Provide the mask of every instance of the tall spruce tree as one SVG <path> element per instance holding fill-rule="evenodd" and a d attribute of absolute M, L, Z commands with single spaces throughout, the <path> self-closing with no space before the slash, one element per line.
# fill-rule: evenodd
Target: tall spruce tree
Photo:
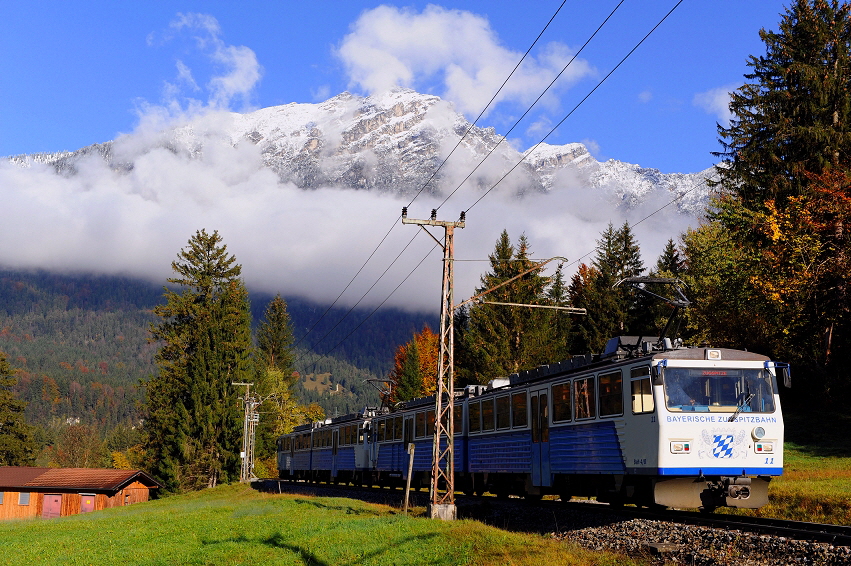
<path fill-rule="evenodd" d="M 827 165 L 847 169 L 851 161 L 851 98 L 848 93 L 851 82 L 851 20 L 848 3 L 831 0 L 795 0 L 783 15 L 778 32 L 761 30 L 760 35 L 766 47 L 766 55 L 750 56 L 747 64 L 753 71 L 744 75 L 748 82 L 731 94 L 730 109 L 733 115 L 729 127 L 718 126 L 724 151 L 714 154 L 723 158 L 723 163 L 716 168 L 722 188 L 737 197 L 747 210 L 763 210 L 767 201 L 773 201 L 783 209 L 789 197 L 806 192 L 810 181 L 807 174 L 821 173 Z"/>
<path fill-rule="evenodd" d="M 721 195 L 710 212 L 712 222 L 686 234 L 684 239 L 688 269 L 686 274 L 695 293 L 689 316 L 691 329 L 717 345 L 752 349 L 798 364 L 810 390 L 822 392 L 848 386 L 845 369 L 851 361 L 851 296 L 845 257 L 848 248 L 851 157 L 851 4 L 834 0 L 793 0 L 781 18 L 778 31 L 760 30 L 766 54 L 749 58 L 745 84 L 730 95 L 731 125 L 719 125 L 723 162 L 717 168 Z"/>
<path fill-rule="evenodd" d="M 0 351 L 0 466 L 14 466 L 31 465 L 35 458 L 36 446 L 32 436 L 33 430 L 26 422 L 24 416 L 25 402 L 17 400 L 10 389 L 16 383 L 16 379 L 4 353 Z"/>
<path fill-rule="evenodd" d="M 547 319 L 543 309 L 534 309 L 518 306 L 480 304 L 471 308 L 467 315 L 466 328 L 460 333 L 464 341 L 455 340 L 462 351 L 460 358 L 470 365 L 461 368 L 459 377 L 464 381 L 484 383 L 493 378 L 503 376 L 548 362 L 548 352 L 551 329 L 546 323 Z M 516 248 L 512 245 L 507 231 L 503 231 L 496 243 L 494 251 L 490 256 L 491 271 L 483 275 L 477 293 L 496 286 L 530 269 L 535 264 L 530 258 L 529 244 L 525 235 L 521 235 Z M 485 301 L 524 304 L 542 304 L 546 302 L 547 279 L 541 275 L 541 269 L 536 269 L 486 296 Z"/>
<path fill-rule="evenodd" d="M 294 354 L 292 350 L 293 334 L 286 302 L 279 294 L 267 306 L 257 329 L 257 357 L 255 383 L 257 392 L 263 400 L 260 409 L 261 416 L 256 433 L 255 453 L 260 460 L 274 458 L 276 450 L 275 437 L 290 431 L 293 425 L 301 423 L 301 408 L 295 401 L 292 388 L 300 376 L 293 369 Z M 276 468 L 272 467 L 266 473 L 273 473 Z"/>
<path fill-rule="evenodd" d="M 171 265 L 177 277 L 167 279 L 170 284 L 179 286 L 179 292 L 166 287 L 164 295 L 166 303 L 153 309 L 160 321 L 151 326 L 152 339 L 161 345 L 155 358 L 159 372 L 147 382 L 146 450 L 151 463 L 151 470 L 171 492 L 212 486 L 238 477 L 241 440 L 241 424 L 237 390 L 231 383 L 245 381 L 251 377 L 251 322 L 247 291 L 240 279 L 241 267 L 227 249 L 218 233 L 199 230 Z"/>
<path fill-rule="evenodd" d="M 646 333 L 649 315 L 645 312 L 644 305 L 635 292 L 626 286 L 613 287 L 622 278 L 641 275 L 644 269 L 639 246 L 628 223 L 617 229 L 610 223 L 597 242 L 596 253 L 590 267 L 584 267 L 572 280 L 569 292 L 572 305 L 588 309 L 588 314 L 577 321 L 577 351 L 600 352 L 611 336 Z"/>

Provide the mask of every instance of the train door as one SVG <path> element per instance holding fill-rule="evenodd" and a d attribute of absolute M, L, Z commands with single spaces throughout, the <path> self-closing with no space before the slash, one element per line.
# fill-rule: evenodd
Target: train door
<path fill-rule="evenodd" d="M 532 486 L 548 487 L 552 485 L 549 460 L 549 406 L 547 389 L 532 390 L 530 397 L 531 414 L 532 448 Z"/>
<path fill-rule="evenodd" d="M 337 460 L 339 437 L 339 428 L 332 429 L 332 446 L 331 469 L 331 477 L 336 479 L 337 473 Z"/>
<path fill-rule="evenodd" d="M 404 416 L 403 431 L 403 446 L 404 454 L 406 455 L 410 454 L 410 449 L 414 441 L 414 415 Z M 407 458 L 403 458 L 404 462 L 402 467 L 403 471 L 403 479 L 407 479 L 408 471 L 408 462 Z"/>

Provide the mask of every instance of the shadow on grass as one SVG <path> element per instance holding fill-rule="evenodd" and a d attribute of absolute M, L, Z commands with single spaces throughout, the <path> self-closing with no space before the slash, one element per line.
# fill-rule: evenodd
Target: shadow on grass
<path fill-rule="evenodd" d="M 348 505 L 329 505 L 317 500 L 301 499 L 294 499 L 294 503 L 308 505 L 321 509 L 328 510 L 343 511 L 347 514 L 362 515 L 379 516 L 383 513 L 369 509 L 357 509 Z"/>
<path fill-rule="evenodd" d="M 330 564 L 320 559 L 314 554 L 296 545 L 289 542 L 284 535 L 279 532 L 261 541 L 262 543 L 276 548 L 286 549 L 299 555 L 304 564 L 308 566 L 325 566 Z M 395 547 L 412 542 L 425 542 L 437 536 L 437 533 L 428 533 L 424 534 L 406 537 L 391 544 L 386 545 L 374 551 L 360 555 L 355 561 L 345 563 L 337 562 L 342 566 L 354 566 L 362 563 L 365 561 L 378 557 Z"/>

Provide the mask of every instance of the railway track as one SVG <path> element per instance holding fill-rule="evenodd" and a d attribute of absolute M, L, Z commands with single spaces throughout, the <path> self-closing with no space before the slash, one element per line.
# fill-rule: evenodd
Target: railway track
<path fill-rule="evenodd" d="M 513 530 L 527 530 L 545 533 L 563 530 L 568 524 L 581 528 L 585 525 L 598 525 L 632 518 L 725 530 L 735 530 L 758 535 L 767 535 L 793 540 L 810 541 L 851 548 L 851 527 L 847 526 L 802 522 L 767 518 L 673 510 L 658 511 L 627 506 L 615 507 L 590 501 L 574 501 L 567 502 L 548 500 L 536 501 L 516 498 L 476 497 L 457 494 L 458 517 L 480 520 L 492 525 Z M 351 497 L 400 507 L 405 491 L 397 488 L 374 488 L 300 482 L 293 483 L 271 479 L 258 481 L 255 487 L 267 492 L 298 493 Z M 429 500 L 427 492 L 411 492 L 411 505 L 425 506 Z M 588 516 L 587 520 L 577 519 L 576 514 Z M 564 512 L 570 512 L 571 517 L 566 517 Z"/>

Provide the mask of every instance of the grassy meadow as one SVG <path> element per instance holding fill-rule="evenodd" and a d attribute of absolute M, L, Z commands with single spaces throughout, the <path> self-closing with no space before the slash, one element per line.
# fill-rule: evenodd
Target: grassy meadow
<path fill-rule="evenodd" d="M 828 412 L 800 413 L 785 413 L 786 442 L 784 448 L 784 471 L 782 476 L 773 479 L 769 487 L 769 504 L 758 510 L 719 510 L 723 512 L 851 526 L 851 433 L 851 415 Z"/>
<path fill-rule="evenodd" d="M 52 520 L 35 519 L 0 523 L 3 556 L 0 561 L 6 564 L 287 564 L 299 565 L 422 564 L 507 564 L 601 565 L 634 564 L 615 554 L 594 553 L 538 535 L 508 532 L 473 521 L 442 522 L 402 515 L 396 508 L 348 499 L 259 493 L 244 485 L 232 485 L 130 506 Z"/>

